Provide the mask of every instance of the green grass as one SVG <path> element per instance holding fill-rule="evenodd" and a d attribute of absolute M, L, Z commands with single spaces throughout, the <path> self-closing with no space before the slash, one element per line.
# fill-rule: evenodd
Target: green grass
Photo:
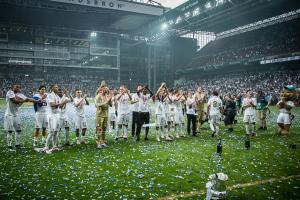
<path fill-rule="evenodd" d="M 199 191 L 205 190 L 205 184 L 209 175 L 218 172 L 223 172 L 229 175 L 228 186 L 283 176 L 300 175 L 300 147 L 293 149 L 289 148 L 289 144 L 300 144 L 299 134 L 300 128 L 299 124 L 300 110 L 295 108 L 296 117 L 291 135 L 287 137 L 282 137 L 275 135 L 276 124 L 269 125 L 268 131 L 258 131 L 258 136 L 251 139 L 251 150 L 244 150 L 244 135 L 243 126 L 240 119 L 233 134 L 226 133 L 220 136 L 224 141 L 222 159 L 215 155 L 218 138 L 211 138 L 207 123 L 199 137 L 192 137 L 182 138 L 172 142 L 165 142 L 157 143 L 151 130 L 150 135 L 150 141 L 142 141 L 138 143 L 131 139 L 126 142 L 121 141 L 114 145 L 112 135 L 108 134 L 108 149 L 97 150 L 93 139 L 94 129 L 87 131 L 90 137 L 88 145 L 77 145 L 65 148 L 61 151 L 50 155 L 37 153 L 32 150 L 32 134 L 34 127 L 33 123 L 28 120 L 23 122 L 23 139 L 25 148 L 14 153 L 7 151 L 6 145 L 5 134 L 0 134 L 0 199 L 131 199 L 155 199 L 184 192 Z M 228 191 L 228 199 L 297 199 L 300 195 L 298 189 L 300 182 L 299 178 L 281 182 L 277 182 Z M 189 197 L 185 199 L 204 199 L 205 195 Z M 75 134 L 71 133 L 74 141 Z"/>

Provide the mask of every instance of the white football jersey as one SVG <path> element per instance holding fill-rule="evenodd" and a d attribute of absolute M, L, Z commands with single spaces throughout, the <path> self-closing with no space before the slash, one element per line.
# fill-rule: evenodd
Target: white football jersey
<path fill-rule="evenodd" d="M 160 115 L 164 113 L 165 108 L 164 104 L 163 99 L 162 97 L 156 97 L 155 100 L 155 114 Z"/>
<path fill-rule="evenodd" d="M 42 97 L 41 94 L 38 93 L 34 95 L 33 98 L 33 99 L 38 100 L 44 99 L 43 100 L 43 102 L 35 103 L 34 106 L 36 110 L 36 113 L 46 113 L 47 111 L 47 100 L 48 102 L 47 97 L 48 95 L 45 93 Z"/>
<path fill-rule="evenodd" d="M 252 103 L 255 107 L 257 103 L 256 101 L 256 98 L 247 98 L 247 97 L 243 99 L 242 106 L 247 106 L 251 104 Z M 247 107 L 246 109 L 245 107 L 244 114 L 245 115 L 255 115 L 256 111 L 256 108 L 254 107 Z"/>
<path fill-rule="evenodd" d="M 75 111 L 76 115 L 81 116 L 79 117 L 84 117 L 84 107 L 86 104 L 86 103 L 85 99 L 76 97 L 72 100 L 74 101 L 74 105 L 79 104 L 77 103 L 82 102 L 76 107 L 75 105 Z"/>
<path fill-rule="evenodd" d="M 6 99 L 7 107 L 5 113 L 5 115 L 9 115 L 16 116 L 19 108 L 20 106 L 20 104 L 16 104 L 12 102 L 11 98 L 17 97 L 16 98 L 26 99 L 27 97 L 24 95 L 20 93 L 16 93 L 16 94 L 11 90 L 9 90 L 6 95 Z"/>
<path fill-rule="evenodd" d="M 123 94 L 118 101 L 118 114 L 126 114 L 130 112 L 130 108 L 129 106 L 130 102 L 130 98 L 129 98 L 128 94 Z"/>
<path fill-rule="evenodd" d="M 65 118 L 66 114 L 66 108 L 67 104 L 65 104 L 61 109 L 61 110 L 60 114 L 61 118 Z M 61 99 L 61 102 L 66 101 L 70 102 L 71 101 L 70 98 L 69 98 L 64 95 L 63 95 Z"/>
<path fill-rule="evenodd" d="M 213 96 L 209 99 L 208 104 L 208 106 L 210 106 L 209 114 L 212 115 L 216 115 L 220 114 L 220 110 L 222 106 L 222 104 L 223 104 L 221 99 L 217 96 Z"/>
<path fill-rule="evenodd" d="M 139 110 L 139 95 L 138 97 L 137 93 L 133 93 L 135 94 L 132 94 L 132 101 L 137 103 L 133 103 L 132 106 L 132 111 L 134 112 L 138 112 Z"/>
<path fill-rule="evenodd" d="M 146 95 L 140 93 L 139 98 L 138 106 L 139 105 L 138 111 L 141 112 L 150 112 L 149 105 L 150 94 L 146 94 Z"/>
<path fill-rule="evenodd" d="M 111 100 L 112 104 L 113 105 L 109 106 L 108 111 L 108 113 L 113 114 L 115 114 L 116 110 L 115 103 L 115 97 L 111 97 L 113 98 Z"/>
<path fill-rule="evenodd" d="M 186 112 L 187 114 L 191 114 L 194 115 L 195 113 L 196 102 L 194 97 L 188 97 L 186 101 L 186 110 L 187 108 Z"/>
<path fill-rule="evenodd" d="M 59 104 L 61 101 L 60 97 L 56 94 L 53 92 L 51 92 L 48 96 L 48 97 L 47 101 L 48 99 L 47 105 L 48 103 L 48 113 L 51 114 L 59 114 L 60 110 L 60 108 L 58 107 L 52 107 L 51 108 L 50 103 L 54 103 Z"/>

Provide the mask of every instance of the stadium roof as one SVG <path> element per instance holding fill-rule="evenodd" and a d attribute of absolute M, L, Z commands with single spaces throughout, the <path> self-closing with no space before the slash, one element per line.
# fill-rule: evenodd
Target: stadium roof
<path fill-rule="evenodd" d="M 158 18 L 137 31 L 136 34 L 145 35 L 150 38 L 154 36 L 154 39 L 157 34 L 164 34 L 169 35 L 165 32 L 174 32 L 178 35 L 184 34 L 195 31 L 205 31 L 217 33 L 237 27 L 275 16 L 290 11 L 300 9 L 300 0 L 190 0 L 185 3 L 167 12 Z"/>
<path fill-rule="evenodd" d="M 21 24 L 37 26 L 50 26 L 67 28 L 81 30 L 87 30 L 102 31 L 122 33 L 128 33 L 149 22 L 156 18 L 159 15 L 164 14 L 165 8 L 159 5 L 155 5 L 146 3 L 140 3 L 144 1 L 109 0 L 30 0 L 0 0 L 0 23 L 11 24 Z"/>

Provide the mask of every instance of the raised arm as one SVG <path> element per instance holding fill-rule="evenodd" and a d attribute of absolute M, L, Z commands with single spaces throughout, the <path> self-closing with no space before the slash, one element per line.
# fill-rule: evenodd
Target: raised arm
<path fill-rule="evenodd" d="M 163 87 L 166 87 L 164 86 L 166 85 L 164 81 L 156 92 L 155 95 L 156 96 L 158 96 L 159 93 Z"/>
<path fill-rule="evenodd" d="M 130 101 L 132 100 L 132 97 L 128 89 L 126 89 L 126 92 L 128 96 Z"/>

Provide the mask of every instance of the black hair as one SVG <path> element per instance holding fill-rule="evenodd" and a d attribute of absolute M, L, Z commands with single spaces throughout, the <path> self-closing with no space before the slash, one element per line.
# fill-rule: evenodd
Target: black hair
<path fill-rule="evenodd" d="M 44 88 L 46 89 L 46 86 L 44 85 L 40 85 L 42 86 L 39 86 L 38 90 L 42 90 L 40 89 Z"/>
<path fill-rule="evenodd" d="M 217 91 L 213 91 L 213 95 L 216 96 L 218 96 L 218 92 Z"/>

